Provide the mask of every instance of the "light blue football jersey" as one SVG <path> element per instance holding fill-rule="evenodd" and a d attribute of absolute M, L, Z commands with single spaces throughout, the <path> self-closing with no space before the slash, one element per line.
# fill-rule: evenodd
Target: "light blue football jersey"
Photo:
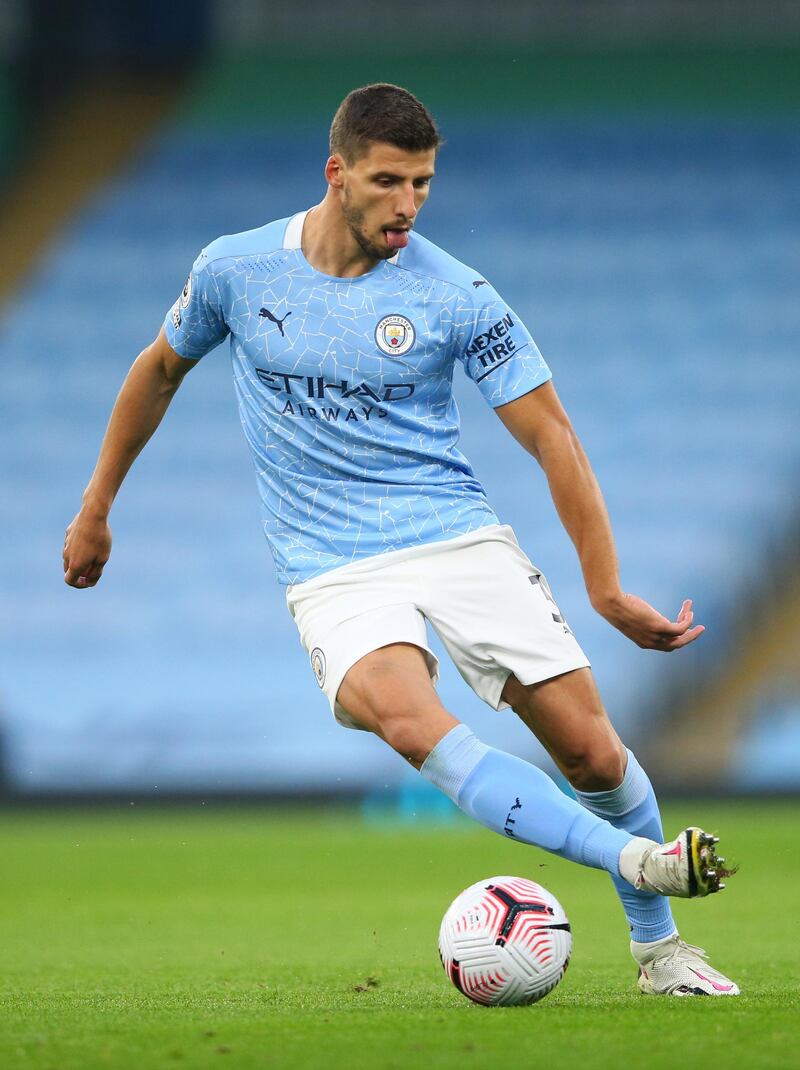
<path fill-rule="evenodd" d="M 324 275 L 310 266 L 300 249 L 305 212 L 244 233 L 220 237 L 202 251 L 164 325 L 169 343 L 181 357 L 198 360 L 228 335 L 242 427 L 253 455 L 263 508 L 264 527 L 281 584 L 296 584 L 364 557 L 455 537 L 498 521 L 466 457 L 458 450 L 459 412 L 451 391 L 454 369 L 460 364 L 492 407 L 512 401 L 550 379 L 550 372 L 525 326 L 482 277 L 413 231 L 407 247 L 363 276 L 345 279 Z"/>

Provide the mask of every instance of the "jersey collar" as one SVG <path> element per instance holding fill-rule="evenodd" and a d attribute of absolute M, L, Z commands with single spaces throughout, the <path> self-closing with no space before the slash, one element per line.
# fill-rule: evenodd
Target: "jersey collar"
<path fill-rule="evenodd" d="M 302 234 L 304 222 L 309 210 L 304 210 L 291 217 L 286 227 L 284 235 L 283 248 L 287 250 L 300 249 L 301 245 Z"/>
<path fill-rule="evenodd" d="M 296 214 L 290 218 L 287 224 L 284 235 L 283 248 L 287 250 L 301 249 L 303 228 L 306 217 L 310 209 L 307 209 Z M 398 252 L 386 262 L 397 266 L 400 249 Z"/>

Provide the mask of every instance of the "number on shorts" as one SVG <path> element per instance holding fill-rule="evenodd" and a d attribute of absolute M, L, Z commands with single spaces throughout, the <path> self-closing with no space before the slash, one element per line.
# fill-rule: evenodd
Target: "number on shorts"
<path fill-rule="evenodd" d="M 565 633 L 571 634 L 571 631 L 559 609 L 554 598 L 548 582 L 546 578 L 542 573 L 538 571 L 529 576 L 529 582 L 534 586 L 539 586 L 552 607 L 552 617 L 555 622 L 563 626 Z"/>

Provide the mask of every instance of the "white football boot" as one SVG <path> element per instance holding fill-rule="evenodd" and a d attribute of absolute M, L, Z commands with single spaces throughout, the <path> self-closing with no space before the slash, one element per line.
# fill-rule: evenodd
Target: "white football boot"
<path fill-rule="evenodd" d="M 706 896 L 721 891 L 725 886 L 721 879 L 736 871 L 723 869 L 725 859 L 716 855 L 715 846 L 719 839 L 695 827 L 688 827 L 674 840 L 664 844 L 638 837 L 631 840 L 621 852 L 619 863 L 621 876 L 638 889 L 670 896 L 689 898 Z"/>
<path fill-rule="evenodd" d="M 674 996 L 735 996 L 740 994 L 739 986 L 707 963 L 706 953 L 700 948 L 686 943 L 675 933 L 668 937 L 654 943 L 638 943 L 631 940 L 631 952 L 639 967 L 638 987 L 643 994 Z"/>

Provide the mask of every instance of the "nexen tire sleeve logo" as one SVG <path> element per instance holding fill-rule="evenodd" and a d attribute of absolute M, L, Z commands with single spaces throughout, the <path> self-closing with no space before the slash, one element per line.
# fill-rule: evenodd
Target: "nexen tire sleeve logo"
<path fill-rule="evenodd" d="M 467 357 L 476 359 L 474 380 L 477 384 L 529 345 L 526 340 L 519 346 L 511 333 L 515 323 L 509 312 L 482 333 L 476 336 L 466 350 Z"/>

